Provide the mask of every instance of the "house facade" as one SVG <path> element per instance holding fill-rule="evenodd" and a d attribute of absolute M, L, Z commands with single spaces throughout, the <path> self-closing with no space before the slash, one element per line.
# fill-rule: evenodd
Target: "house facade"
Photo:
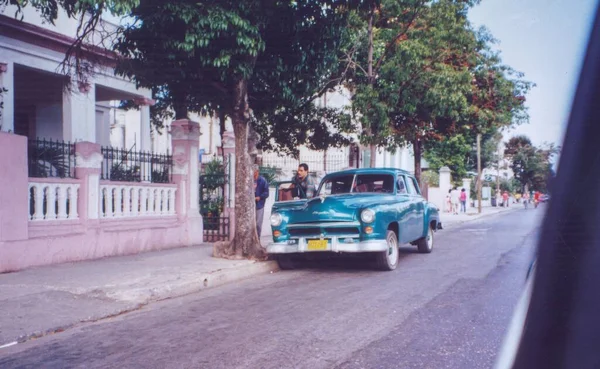
<path fill-rule="evenodd" d="M 44 22 L 32 8 L 24 7 L 23 22 L 14 18 L 16 7 L 8 6 L 0 10 L 0 84 L 3 89 L 0 146 L 0 273 L 40 265 L 135 253 L 142 251 L 196 244 L 202 242 L 203 224 L 198 208 L 198 148 L 201 135 L 199 124 L 188 120 L 175 121 L 169 126 L 169 151 L 153 152 L 153 139 L 150 121 L 151 91 L 136 88 L 135 83 L 114 75 L 114 56 L 99 42 L 90 46 L 86 57 L 98 63 L 95 73 L 85 80 L 69 80 L 61 71 L 61 64 L 76 32 L 77 22 L 60 13 L 55 26 Z M 123 112 L 116 108 L 118 101 L 133 100 L 140 106 L 139 110 Z M 115 26 L 104 20 L 103 27 Z"/>

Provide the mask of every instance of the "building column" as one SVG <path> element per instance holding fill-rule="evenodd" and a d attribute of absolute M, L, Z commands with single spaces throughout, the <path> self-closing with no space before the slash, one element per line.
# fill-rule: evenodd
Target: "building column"
<path fill-rule="evenodd" d="M 451 171 L 449 167 L 445 166 L 439 169 L 439 187 L 443 194 L 444 198 L 448 195 L 449 190 L 452 188 L 451 179 Z"/>
<path fill-rule="evenodd" d="M 73 142 L 79 142 L 83 141 L 96 143 L 96 118 L 95 95 L 95 84 L 86 82 L 76 82 L 77 88 L 63 92 L 63 140 Z"/>
<path fill-rule="evenodd" d="M 135 103 L 139 105 L 141 118 L 140 125 L 140 151 L 148 152 L 152 152 L 151 126 L 150 111 L 150 106 L 154 105 L 155 101 L 149 98 L 144 97 L 144 98 L 135 99 Z"/>
<path fill-rule="evenodd" d="M 173 150 L 173 182 L 178 185 L 176 196 L 176 209 L 179 221 L 185 224 L 188 245 L 195 245 L 203 242 L 203 226 L 202 217 L 199 210 L 199 164 L 198 155 L 200 138 L 201 132 L 199 123 L 184 119 L 174 121 L 171 126 L 171 130 Z"/>
<path fill-rule="evenodd" d="M 100 192 L 100 182 L 101 168 L 103 157 L 100 144 L 89 142 L 80 142 L 75 143 L 75 149 L 76 165 L 75 172 L 76 178 L 81 180 L 79 192 L 77 208 L 80 218 L 85 221 L 94 221 L 99 219 L 100 213 L 102 196 Z"/>
<path fill-rule="evenodd" d="M 0 120 L 0 131 L 9 132 L 14 132 L 14 104 L 15 106 L 14 97 L 14 63 L 9 61 L 0 61 L 0 88 L 6 89 L 7 91 L 1 93 L 1 100 L 3 103 L 3 107 L 1 113 L 2 117 Z"/>

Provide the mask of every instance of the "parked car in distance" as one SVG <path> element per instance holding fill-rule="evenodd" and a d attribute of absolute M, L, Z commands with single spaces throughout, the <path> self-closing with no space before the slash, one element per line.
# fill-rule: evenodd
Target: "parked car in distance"
<path fill-rule="evenodd" d="M 307 198 L 297 187 L 293 198 L 289 187 L 296 187 L 290 182 L 282 182 L 278 183 L 270 220 L 272 228 L 273 240 L 266 248 L 268 253 L 276 257 L 281 269 L 291 269 L 295 267 L 295 257 L 301 254 L 312 253 L 375 253 L 378 267 L 383 270 L 393 270 L 398 266 L 400 244 L 410 243 L 416 246 L 419 252 L 428 253 L 432 252 L 434 240 L 433 233 L 442 227 L 438 208 L 424 199 L 414 176 L 403 170 L 392 168 L 365 168 L 346 170 L 328 174 L 321 181 L 313 198 Z"/>

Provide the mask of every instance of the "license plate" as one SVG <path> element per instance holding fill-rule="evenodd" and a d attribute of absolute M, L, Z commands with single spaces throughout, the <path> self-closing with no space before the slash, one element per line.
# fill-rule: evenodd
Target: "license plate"
<path fill-rule="evenodd" d="M 327 250 L 328 242 L 327 240 L 308 240 L 307 249 L 311 251 L 318 250 Z"/>

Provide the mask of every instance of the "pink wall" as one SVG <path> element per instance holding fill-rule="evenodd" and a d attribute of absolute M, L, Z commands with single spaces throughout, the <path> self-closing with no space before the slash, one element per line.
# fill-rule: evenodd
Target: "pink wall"
<path fill-rule="evenodd" d="M 0 132 L 0 242 L 13 241 L 27 239 L 28 235 L 28 229 L 27 225 L 28 215 L 28 176 L 27 153 L 27 138 L 22 136 Z"/>
<path fill-rule="evenodd" d="M 184 156 L 178 158 L 177 166 L 180 173 L 186 173 L 187 185 L 178 184 L 175 200 L 180 206 L 176 215 L 102 219 L 94 215 L 94 208 L 99 208 L 99 176 L 101 159 L 99 146 L 89 143 L 76 144 L 77 160 L 77 179 L 31 179 L 31 182 L 60 183 L 80 183 L 78 202 L 79 219 L 45 221 L 29 221 L 27 155 L 27 137 L 0 132 L 0 273 L 15 271 L 30 267 L 59 263 L 80 261 L 118 255 L 125 255 L 148 251 L 193 245 L 202 241 L 198 234 L 202 235 L 202 224 L 196 204 L 190 204 L 190 181 L 198 181 L 198 172 L 193 170 L 194 164 Z M 182 140 L 180 151 L 188 152 L 190 146 L 198 148 L 197 122 L 179 122 L 186 140 Z M 165 185 L 145 185 L 160 187 Z"/>

